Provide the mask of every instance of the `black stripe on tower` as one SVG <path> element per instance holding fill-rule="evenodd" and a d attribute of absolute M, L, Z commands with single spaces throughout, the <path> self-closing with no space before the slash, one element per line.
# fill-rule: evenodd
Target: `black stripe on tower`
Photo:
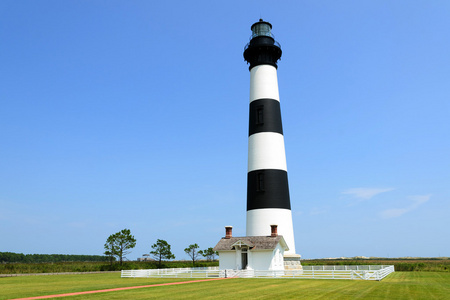
<path fill-rule="evenodd" d="M 269 208 L 291 209 L 288 184 L 287 172 L 283 170 L 269 169 L 265 169 L 263 170 L 256 170 L 248 173 L 247 192 L 247 210 Z"/>
<path fill-rule="evenodd" d="M 280 102 L 272 99 L 258 99 L 250 103 L 249 116 L 249 136 L 255 133 L 264 132 L 274 132 L 278 133 L 283 134 L 281 117 Z"/>

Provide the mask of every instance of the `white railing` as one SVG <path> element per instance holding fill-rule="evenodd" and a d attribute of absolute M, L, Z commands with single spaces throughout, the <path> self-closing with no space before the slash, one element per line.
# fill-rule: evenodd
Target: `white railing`
<path fill-rule="evenodd" d="M 381 280 L 394 271 L 394 266 L 390 265 L 363 265 L 361 266 L 304 266 L 302 270 L 283 270 L 273 271 L 251 270 L 219 270 L 218 267 L 200 268 L 153 269 L 145 270 L 123 270 L 121 276 L 134 278 L 138 277 L 177 278 L 268 278 L 283 278 L 287 279 L 291 278 L 318 279 L 339 279 L 362 280 Z"/>
<path fill-rule="evenodd" d="M 339 279 L 362 280 L 381 280 L 394 271 L 394 266 L 376 266 L 373 265 L 369 266 L 304 266 L 302 270 L 269 271 L 254 271 L 254 278 L 293 278 L 316 279 Z"/>
<path fill-rule="evenodd" d="M 121 277 L 129 277 L 134 278 L 138 277 L 155 278 L 202 278 L 220 278 L 220 271 L 218 267 L 209 267 L 207 268 L 182 268 L 160 269 L 131 270 L 122 270 Z"/>
<path fill-rule="evenodd" d="M 388 267 L 390 267 L 386 265 L 325 265 L 321 266 L 302 266 L 303 270 L 370 270 L 379 270 Z"/>

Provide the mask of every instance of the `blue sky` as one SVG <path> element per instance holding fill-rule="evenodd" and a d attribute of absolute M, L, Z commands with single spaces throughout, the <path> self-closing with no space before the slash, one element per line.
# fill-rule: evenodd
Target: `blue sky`
<path fill-rule="evenodd" d="M 292 208 L 297 252 L 305 258 L 352 256 L 449 256 L 450 166 L 450 33 L 450 1 L 281 1 L 276 4 L 272 1 L 18 1 L 2 0 L 0 6 L 0 251 L 32 253 L 101 254 L 108 235 L 128 227 L 137 239 L 137 246 L 127 258 L 134 259 L 151 250 L 150 246 L 158 239 L 166 239 L 171 245 L 177 259 L 188 259 L 183 249 L 192 243 L 198 243 L 202 249 L 213 246 L 224 234 L 224 225 L 234 225 L 234 235 L 245 235 L 249 73 L 242 54 L 251 32 L 249 27 L 261 17 L 273 24 L 273 31 L 283 50 L 278 74 Z"/>

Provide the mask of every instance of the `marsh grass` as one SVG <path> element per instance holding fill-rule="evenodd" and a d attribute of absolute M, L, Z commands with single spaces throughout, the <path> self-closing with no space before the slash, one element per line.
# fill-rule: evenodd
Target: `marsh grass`
<path fill-rule="evenodd" d="M 131 261 L 129 262 L 124 262 L 122 266 L 118 263 L 114 263 L 113 265 L 103 262 L 69 262 L 47 263 L 0 263 L 0 274 L 15 274 L 38 273 L 50 273 L 73 272 L 86 272 L 109 271 L 115 271 L 135 269 L 154 269 L 158 268 L 158 262 L 143 262 Z M 170 261 L 168 262 L 163 262 L 160 268 L 177 268 L 192 267 L 192 261 Z M 196 262 L 196 267 L 201 267 L 218 266 L 218 261 L 214 261 L 210 262 L 206 261 Z"/>
<path fill-rule="evenodd" d="M 84 272 L 109 271 L 115 271 L 137 269 L 154 269 L 158 268 L 158 262 L 154 261 L 145 262 L 129 261 L 121 265 L 118 263 L 111 264 L 103 262 L 69 262 L 47 263 L 0 263 L 0 274 L 15 274 L 38 273 Z M 302 260 L 302 264 L 306 266 L 309 265 L 394 265 L 396 271 L 413 271 L 450 272 L 450 259 L 338 259 L 334 260 L 326 259 L 318 259 L 316 260 Z M 192 261 L 167 261 L 162 263 L 161 268 L 177 268 L 192 267 Z M 197 261 L 195 267 L 204 267 L 219 266 L 218 261 Z"/>

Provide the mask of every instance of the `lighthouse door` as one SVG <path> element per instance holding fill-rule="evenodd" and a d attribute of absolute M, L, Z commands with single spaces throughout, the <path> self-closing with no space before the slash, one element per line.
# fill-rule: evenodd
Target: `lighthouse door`
<path fill-rule="evenodd" d="M 241 267 L 242 269 L 246 269 L 248 265 L 248 256 L 247 249 L 242 249 L 241 252 Z"/>

